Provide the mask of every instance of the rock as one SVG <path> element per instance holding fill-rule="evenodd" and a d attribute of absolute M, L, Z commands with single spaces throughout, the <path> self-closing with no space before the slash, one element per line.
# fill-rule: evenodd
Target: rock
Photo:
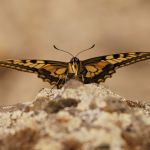
<path fill-rule="evenodd" d="M 108 89 L 101 85 L 92 84 L 84 85 L 75 81 L 71 81 L 61 89 L 43 89 L 32 102 L 3 107 L 0 108 L 0 150 L 150 150 L 150 105 L 128 100 L 112 92 Z"/>

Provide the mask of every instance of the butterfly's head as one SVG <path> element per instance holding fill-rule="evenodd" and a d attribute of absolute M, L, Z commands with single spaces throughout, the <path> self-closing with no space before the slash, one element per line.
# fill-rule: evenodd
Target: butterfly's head
<path fill-rule="evenodd" d="M 80 62 L 80 61 L 77 57 L 73 57 L 70 61 L 71 64 L 79 64 Z"/>

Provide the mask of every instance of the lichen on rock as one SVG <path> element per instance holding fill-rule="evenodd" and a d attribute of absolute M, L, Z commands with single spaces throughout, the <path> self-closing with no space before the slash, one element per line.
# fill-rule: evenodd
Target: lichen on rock
<path fill-rule="evenodd" d="M 148 104 L 144 104 L 130 100 L 128 100 L 112 92 L 108 89 L 101 85 L 92 84 L 84 85 L 75 81 L 71 81 L 61 89 L 43 89 L 36 97 L 34 101 L 27 103 L 4 107 L 0 107 L 0 150 L 71 150 L 150 150 L 150 107 Z"/>

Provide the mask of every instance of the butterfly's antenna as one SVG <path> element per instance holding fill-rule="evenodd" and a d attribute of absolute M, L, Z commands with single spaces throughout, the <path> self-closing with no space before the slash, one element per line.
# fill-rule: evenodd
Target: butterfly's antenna
<path fill-rule="evenodd" d="M 72 54 L 67 51 L 60 49 L 58 49 L 54 44 L 53 47 L 57 50 L 64 52 L 72 56 L 73 58 L 74 56 Z"/>
<path fill-rule="evenodd" d="M 75 57 L 76 57 L 83 52 L 84 52 L 91 49 L 96 45 L 94 43 L 90 48 L 83 50 L 76 54 Z"/>

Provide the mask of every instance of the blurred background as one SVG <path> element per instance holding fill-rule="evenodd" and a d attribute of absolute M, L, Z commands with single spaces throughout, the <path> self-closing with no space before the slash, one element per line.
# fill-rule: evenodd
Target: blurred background
<path fill-rule="evenodd" d="M 46 0 L 43 1 L 39 0 L 12 0 L 14 1 L 6 0 L 0 0 L 0 60 L 11 59 L 44 59 L 64 61 L 70 61 L 70 56 L 64 53 L 56 51 L 52 46 L 54 44 L 58 47 L 66 50 L 74 54 L 89 47 L 95 43 L 97 45 L 91 50 L 86 52 L 79 57 L 81 60 L 97 56 L 115 53 L 134 51 L 150 51 L 150 0 L 93 0 Z M 116 93 L 123 96 L 128 99 L 133 100 L 138 100 L 150 102 L 150 61 L 148 60 L 118 70 L 116 74 L 113 75 L 113 78 L 107 80 L 104 85 Z M 17 103 L 23 101 L 29 101 L 33 100 L 38 92 L 43 88 L 50 87 L 48 83 L 44 82 L 34 74 L 26 73 L 4 68 L 0 68 L 0 105 L 8 105 Z"/>

